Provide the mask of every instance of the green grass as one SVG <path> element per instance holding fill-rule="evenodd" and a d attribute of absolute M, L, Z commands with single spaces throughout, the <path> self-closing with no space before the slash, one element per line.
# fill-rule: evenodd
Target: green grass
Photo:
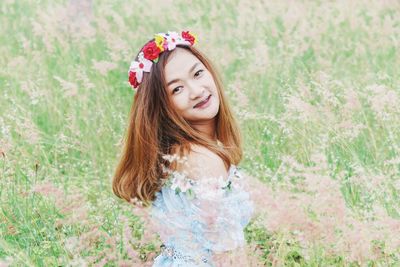
<path fill-rule="evenodd" d="M 104 265 L 115 266 L 129 258 L 124 241 L 123 227 L 127 224 L 138 241 L 141 237 L 143 226 L 138 217 L 133 215 L 131 207 L 114 196 L 111 190 L 111 179 L 118 157 L 134 94 L 127 83 L 127 69 L 138 48 L 155 33 L 170 30 L 176 31 L 189 29 L 198 34 L 199 48 L 210 57 L 222 76 L 228 97 L 239 120 L 244 137 L 245 157 L 241 165 L 247 172 L 279 191 L 298 186 L 309 170 L 295 174 L 294 167 L 283 164 L 284 156 L 291 156 L 303 167 L 319 166 L 313 158 L 317 152 L 324 154 L 328 166 L 321 174 L 339 183 L 342 196 L 353 215 L 361 220 L 377 206 L 397 221 L 400 217 L 399 163 L 387 163 L 400 157 L 400 132 L 398 127 L 400 91 L 398 37 L 400 33 L 399 3 L 359 2 L 349 7 L 345 4 L 323 1 L 267 3 L 260 1 L 211 1 L 162 3 L 158 1 L 114 1 L 110 3 L 93 2 L 86 12 L 84 6 L 74 11 L 68 4 L 76 1 L 26 1 L 3 1 L 0 5 L 0 97 L 0 263 L 9 262 L 11 266 L 53 266 L 82 265 L 81 260 L 93 265 L 101 263 L 103 253 L 116 256 Z M 346 252 L 329 252 L 328 243 L 317 243 L 304 247 L 291 233 L 266 229 L 261 223 L 252 222 L 245 230 L 248 244 L 256 244 L 260 251 L 260 259 L 267 267 L 275 264 L 289 266 L 399 266 L 400 248 L 394 248 L 373 259 L 365 255 L 359 263 Z M 32 192 L 35 187 L 46 182 L 52 183 L 64 193 L 53 197 Z M 156 240 L 145 240 L 145 244 L 135 247 L 143 259 L 158 251 Z M 103 75 L 93 66 L 98 61 L 113 62 L 116 66 Z M 75 238 L 86 245 L 75 252 L 67 245 Z M 360 104 L 358 108 L 347 104 L 351 102 L 350 91 L 354 91 Z M 93 228 L 98 227 L 100 236 L 84 239 Z M 385 179 L 376 185 L 374 178 L 381 174 Z M 79 210 L 85 214 L 84 218 L 74 219 Z M 351 125 L 346 129 L 339 126 L 346 121 Z M 126 224 L 121 220 L 122 216 L 128 218 Z M 366 179 L 357 179 L 357 173 Z M 73 203 L 80 196 L 81 202 Z"/>

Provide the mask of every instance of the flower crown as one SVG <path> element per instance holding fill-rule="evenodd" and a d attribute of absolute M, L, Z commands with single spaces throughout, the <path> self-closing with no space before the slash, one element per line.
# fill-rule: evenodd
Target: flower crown
<path fill-rule="evenodd" d="M 186 45 L 190 46 L 194 45 L 197 41 L 197 37 L 192 33 L 188 31 L 182 31 L 181 35 L 175 32 L 161 33 L 156 34 L 153 40 L 149 42 L 143 47 L 138 56 L 138 61 L 132 61 L 129 70 L 129 81 L 131 85 L 133 90 L 137 90 L 136 89 L 142 81 L 143 76 L 143 72 L 150 72 L 153 63 L 157 63 L 160 54 L 164 51 L 170 51 L 176 48 L 176 45 Z"/>

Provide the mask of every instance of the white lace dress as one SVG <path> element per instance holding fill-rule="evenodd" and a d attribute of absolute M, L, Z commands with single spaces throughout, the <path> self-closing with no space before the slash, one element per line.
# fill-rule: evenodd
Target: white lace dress
<path fill-rule="evenodd" d="M 162 266 L 215 266 L 212 260 L 213 254 L 230 251 L 245 245 L 243 229 L 249 222 L 254 211 L 253 204 L 248 194 L 241 185 L 243 178 L 238 169 L 235 165 L 230 165 L 227 179 L 220 178 L 192 180 L 175 171 L 170 177 L 167 182 L 157 194 L 151 208 L 151 218 L 158 232 L 163 243 L 162 248 L 162 253 L 156 257 L 153 267 Z"/>

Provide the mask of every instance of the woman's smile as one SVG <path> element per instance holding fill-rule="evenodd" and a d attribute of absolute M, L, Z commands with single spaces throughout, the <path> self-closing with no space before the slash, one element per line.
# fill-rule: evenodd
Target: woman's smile
<path fill-rule="evenodd" d="M 206 99 L 200 102 L 193 107 L 196 108 L 202 109 L 206 108 L 210 105 L 211 99 L 211 93 Z"/>

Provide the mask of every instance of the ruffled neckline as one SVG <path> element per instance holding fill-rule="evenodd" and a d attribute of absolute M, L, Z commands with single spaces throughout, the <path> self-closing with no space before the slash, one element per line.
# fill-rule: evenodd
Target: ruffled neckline
<path fill-rule="evenodd" d="M 236 165 L 231 164 L 228 170 L 228 175 L 227 179 L 230 179 L 232 175 L 234 175 L 237 170 L 237 169 Z"/>
<path fill-rule="evenodd" d="M 189 178 L 182 173 L 176 171 L 171 173 L 171 174 L 164 186 L 173 190 L 177 193 L 183 192 L 193 196 L 193 193 L 196 192 L 203 191 L 202 193 L 208 192 L 207 188 L 215 190 L 220 191 L 219 193 L 232 190 L 232 186 L 237 187 L 235 179 L 239 179 L 243 177 L 241 175 L 238 171 L 236 165 L 231 164 L 228 170 L 228 174 L 227 178 L 220 176 L 217 178 L 203 178 L 198 180 L 194 180 Z"/>

